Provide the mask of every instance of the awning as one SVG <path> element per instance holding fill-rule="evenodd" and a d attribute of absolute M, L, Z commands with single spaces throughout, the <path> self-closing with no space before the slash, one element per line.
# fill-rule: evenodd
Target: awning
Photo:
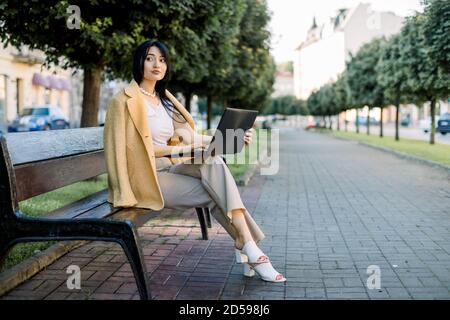
<path fill-rule="evenodd" d="M 48 77 L 46 77 L 39 73 L 34 73 L 33 76 L 32 80 L 32 84 L 38 86 L 48 87 L 49 85 L 47 78 Z"/>
<path fill-rule="evenodd" d="M 58 90 L 62 89 L 62 85 L 61 84 L 60 79 L 57 78 L 53 76 L 49 76 L 48 75 L 47 80 L 48 78 L 49 88 L 57 89 Z"/>
<path fill-rule="evenodd" d="M 72 87 L 70 81 L 66 79 L 62 79 L 61 77 L 60 81 L 62 88 L 62 89 L 67 91 L 71 91 Z"/>
<path fill-rule="evenodd" d="M 42 87 L 53 89 L 70 91 L 71 89 L 71 85 L 68 79 L 59 78 L 55 76 L 45 76 L 39 73 L 34 73 L 33 76 L 32 80 L 32 84 L 38 86 L 44 86 Z"/>

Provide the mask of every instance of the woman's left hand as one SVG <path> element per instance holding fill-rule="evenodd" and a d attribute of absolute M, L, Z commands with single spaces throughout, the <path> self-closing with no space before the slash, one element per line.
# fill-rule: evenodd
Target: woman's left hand
<path fill-rule="evenodd" d="M 245 134 L 244 138 L 245 144 L 249 145 L 252 141 L 253 130 L 252 128 L 250 129 L 246 131 L 245 130 Z"/>

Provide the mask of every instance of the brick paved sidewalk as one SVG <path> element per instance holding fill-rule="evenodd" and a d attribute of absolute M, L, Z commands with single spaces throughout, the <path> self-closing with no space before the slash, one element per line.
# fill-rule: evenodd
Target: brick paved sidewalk
<path fill-rule="evenodd" d="M 230 299 L 450 299 L 450 177 L 447 171 L 404 159 L 355 143 L 297 129 L 286 129 L 281 132 L 280 153 L 281 165 L 277 176 L 268 176 L 253 216 L 269 236 L 263 243 L 263 249 L 286 276 L 289 281 L 284 285 L 263 283 L 256 279 L 242 280 L 239 266 L 234 266 L 221 298 Z M 381 289 L 367 289 L 368 276 L 367 268 L 372 265 L 379 266 L 381 274 Z"/>
<path fill-rule="evenodd" d="M 151 291 L 153 298 L 166 300 L 175 299 L 219 299 L 227 277 L 234 262 L 234 248 L 232 239 L 215 221 L 209 230 L 210 240 L 201 240 L 201 232 L 195 210 L 189 210 L 182 213 L 172 210 L 166 210 L 160 218 L 152 220 L 145 226 L 138 230 L 141 237 L 146 265 L 150 276 Z M 5 295 L 0 299 L 44 299 L 48 300 L 95 299 L 139 299 L 134 277 L 129 264 L 119 244 L 104 242 L 92 242 L 67 254 L 27 281 Z M 264 178 L 258 177 L 255 181 L 251 181 L 247 187 L 239 188 L 247 208 L 252 212 L 257 202 Z M 69 265 L 78 265 L 81 269 L 81 290 L 69 290 L 66 283 L 68 276 L 66 270 Z"/>
<path fill-rule="evenodd" d="M 404 159 L 354 143 L 296 129 L 285 129 L 281 132 L 280 155 L 280 170 L 277 175 L 264 177 L 256 176 L 241 192 L 245 204 L 267 235 L 261 246 L 277 268 L 287 276 L 288 282 L 281 284 L 266 283 L 257 278 L 247 279 L 241 275 L 242 266 L 234 264 L 232 239 L 215 223 L 211 231 L 211 240 L 205 241 L 199 240 L 201 236 L 193 210 L 184 213 L 180 219 L 170 215 L 139 230 L 143 237 L 145 259 L 151 278 L 152 295 L 157 299 L 416 299 L 450 299 L 450 178 L 445 171 Z M 132 273 L 119 245 L 96 242 L 74 250 L 22 285 L 5 295 L 2 299 L 138 299 L 137 290 Z M 76 263 L 82 267 L 82 288 L 78 292 L 66 288 L 66 266 Z M 366 284 L 368 278 L 367 267 L 377 265 L 381 272 L 381 289 L 368 289 Z"/>

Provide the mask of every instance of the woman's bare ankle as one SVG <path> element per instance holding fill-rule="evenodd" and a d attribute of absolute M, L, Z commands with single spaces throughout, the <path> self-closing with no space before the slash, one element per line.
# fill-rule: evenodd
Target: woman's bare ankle
<path fill-rule="evenodd" d="M 235 240 L 235 247 L 238 249 L 242 249 L 245 243 L 244 239 L 241 237 L 237 237 Z"/>

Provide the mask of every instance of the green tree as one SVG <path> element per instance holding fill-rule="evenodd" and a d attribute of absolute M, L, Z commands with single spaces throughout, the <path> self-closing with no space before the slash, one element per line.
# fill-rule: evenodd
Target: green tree
<path fill-rule="evenodd" d="M 297 99 L 293 96 L 282 96 L 271 99 L 271 104 L 262 110 L 262 114 L 277 114 L 275 113 L 286 115 L 305 115 L 309 114 L 308 109 L 307 111 L 306 101 L 301 100 Z"/>
<path fill-rule="evenodd" d="M 323 111 L 321 109 L 321 103 L 320 99 L 319 92 L 318 90 L 312 92 L 309 96 L 307 100 L 307 107 L 311 115 L 316 117 L 321 116 L 323 115 Z M 316 121 L 316 125 L 318 123 L 317 119 Z M 326 124 L 323 125 L 326 126 Z"/>
<path fill-rule="evenodd" d="M 402 43 L 401 34 L 393 35 L 380 50 L 380 58 L 376 66 L 376 72 L 378 81 L 384 89 L 384 96 L 387 102 L 392 103 L 396 106 L 395 135 L 395 140 L 399 141 L 399 126 L 400 104 L 405 101 L 404 96 L 405 98 L 404 92 L 406 92 L 406 83 L 408 80 L 403 59 L 402 58 Z"/>
<path fill-rule="evenodd" d="M 191 98 L 194 93 L 207 96 L 212 95 L 217 96 L 227 85 L 225 79 L 232 72 L 233 62 L 233 57 L 236 47 L 237 41 L 240 31 L 240 24 L 246 8 L 245 0 L 236 0 L 234 1 L 227 1 L 217 2 L 214 13 L 207 17 L 209 27 L 205 30 L 195 30 L 199 27 L 195 25 L 191 26 L 196 33 L 208 32 L 204 36 L 205 44 L 197 50 L 206 53 L 202 63 L 205 72 L 195 74 L 194 77 L 185 77 L 185 71 L 192 69 L 191 63 L 186 63 L 181 70 L 173 75 L 170 85 L 176 91 L 183 93 L 186 101 L 185 106 L 190 111 L 190 102 Z"/>
<path fill-rule="evenodd" d="M 30 1 L 21 2 L 5 0 L 1 3 L 0 18 L 0 33 L 3 43 L 15 46 L 27 45 L 32 49 L 43 50 L 47 58 L 47 65 L 56 64 L 65 67 L 78 68 L 84 70 L 84 78 L 81 126 L 97 126 L 100 85 L 103 78 L 116 78 L 131 79 L 131 63 L 133 50 L 139 43 L 149 39 L 158 39 L 168 44 L 174 63 L 174 73 L 182 75 L 182 80 L 194 82 L 198 81 L 208 74 L 208 64 L 203 62 L 212 60 L 211 53 L 208 48 L 212 43 L 207 41 L 217 32 L 217 21 L 213 18 L 222 7 L 223 0 L 170 0 L 163 2 L 156 0 L 126 2 L 122 1 L 49 1 L 44 2 Z M 69 17 L 73 12 L 67 12 L 69 5 L 79 5 L 81 17 L 80 29 L 69 29 L 66 24 Z"/>
<path fill-rule="evenodd" d="M 427 45 L 424 32 L 424 24 L 427 17 L 421 14 L 417 14 L 408 19 L 402 30 L 402 47 L 401 54 L 405 69 L 405 73 L 407 78 L 405 92 L 414 102 L 418 103 L 428 101 L 431 107 L 431 123 L 430 144 L 435 144 L 435 113 L 437 101 L 442 98 L 448 98 L 450 91 L 450 74 L 444 75 L 443 69 L 441 69 L 434 59 L 430 59 L 430 49 Z"/>
<path fill-rule="evenodd" d="M 225 106 L 230 105 L 234 107 L 239 107 L 262 110 L 270 104 L 270 96 L 274 80 L 275 65 L 272 57 L 269 52 L 269 34 L 267 27 L 270 18 L 266 2 L 258 0 L 238 0 L 222 7 L 223 13 L 218 13 L 216 33 L 209 36 L 210 42 L 204 50 L 209 50 L 210 58 L 204 62 L 209 72 L 195 81 L 183 81 L 179 78 L 175 78 L 175 85 L 183 92 L 188 100 L 190 95 L 194 92 L 207 98 L 207 126 L 210 127 L 212 112 L 213 100 Z"/>
<path fill-rule="evenodd" d="M 296 115 L 301 115 L 306 116 L 304 115 L 309 115 L 309 111 L 307 107 L 307 104 L 305 100 L 297 99 L 295 99 L 293 104 L 291 107 L 291 111 L 287 114 Z"/>
<path fill-rule="evenodd" d="M 241 21 L 240 28 L 240 33 L 234 57 L 234 62 L 232 71 L 226 79 L 226 83 L 230 85 L 222 92 L 228 97 L 228 103 L 236 107 L 244 107 L 250 109 L 262 110 L 270 104 L 270 96 L 273 90 L 274 78 L 276 67 L 274 60 L 270 53 L 270 33 L 267 28 L 270 20 L 270 16 L 268 12 L 267 4 L 265 0 L 246 0 L 247 4 L 247 9 Z"/>
<path fill-rule="evenodd" d="M 382 108 L 386 103 L 384 96 L 384 90 L 377 78 L 376 66 L 380 57 L 379 53 L 385 42 L 383 38 L 378 38 L 362 46 L 354 57 L 353 56 L 347 67 L 348 81 L 350 93 L 354 102 L 361 107 L 368 106 L 367 125 L 367 134 L 370 135 L 370 110 L 376 107 Z M 380 136 L 384 135 L 382 134 L 382 124 L 380 127 Z"/>
<path fill-rule="evenodd" d="M 349 104 L 348 105 L 349 97 L 349 91 L 347 86 L 346 75 L 345 70 L 338 78 L 336 82 L 333 85 L 333 89 L 335 94 L 335 98 L 334 102 L 338 113 L 337 130 L 340 130 L 340 126 L 339 115 L 341 112 L 345 112 L 345 131 L 347 131 L 347 112 Z"/>
<path fill-rule="evenodd" d="M 337 107 L 335 103 L 335 94 L 334 89 L 332 84 L 327 84 L 320 88 L 320 89 L 318 93 L 319 95 L 319 103 L 322 117 L 323 116 L 328 116 L 329 122 L 329 129 L 332 129 L 332 120 L 331 116 L 335 115 L 339 112 Z"/>
<path fill-rule="evenodd" d="M 423 26 L 424 40 L 429 50 L 429 54 L 434 61 L 440 66 L 445 74 L 450 74 L 450 36 L 449 38 L 450 30 L 450 1 L 446 0 L 427 0 L 423 2 L 426 4 L 424 12 L 426 19 Z"/>

